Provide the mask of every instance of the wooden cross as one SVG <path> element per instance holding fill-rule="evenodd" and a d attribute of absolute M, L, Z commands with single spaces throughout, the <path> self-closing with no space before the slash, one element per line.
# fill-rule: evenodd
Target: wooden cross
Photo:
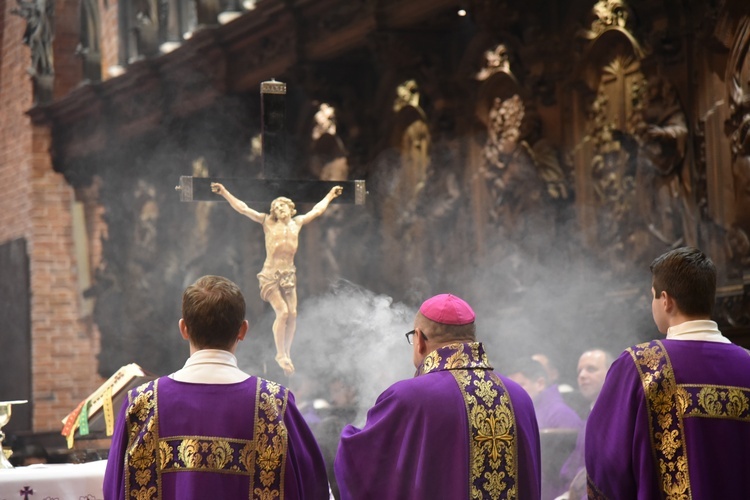
<path fill-rule="evenodd" d="M 260 179 L 238 178 L 221 178 L 182 176 L 176 190 L 180 192 L 180 200 L 184 202 L 199 201 L 225 201 L 211 191 L 211 182 L 217 182 L 222 184 L 238 198 L 244 201 L 269 203 L 278 197 L 284 196 L 298 203 L 317 203 L 335 186 L 343 186 L 343 194 L 331 203 L 365 204 L 366 194 L 365 180 L 343 181 L 330 181 L 298 180 L 285 178 L 290 170 L 286 157 L 286 136 L 285 132 L 286 108 L 286 84 L 273 80 L 261 83 L 261 117 L 262 159 L 264 178 Z"/>

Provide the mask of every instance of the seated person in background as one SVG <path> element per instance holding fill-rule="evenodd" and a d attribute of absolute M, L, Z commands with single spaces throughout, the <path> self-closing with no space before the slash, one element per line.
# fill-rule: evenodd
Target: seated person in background
<path fill-rule="evenodd" d="M 562 394 L 570 393 L 574 392 L 574 388 L 566 383 L 560 383 L 559 378 L 559 371 L 555 365 L 546 354 L 540 353 L 536 353 L 531 356 L 532 359 L 540 363 L 544 368 L 547 374 L 547 385 L 557 385 L 558 391 Z"/>
<path fill-rule="evenodd" d="M 529 357 L 524 357 L 514 363 L 508 370 L 508 378 L 516 382 L 528 392 L 533 403 L 541 436 L 542 468 L 542 500 L 551 500 L 567 490 L 568 481 L 561 478 L 560 473 L 563 464 L 574 449 L 577 435 L 582 427 L 582 421 L 576 412 L 565 403 L 556 385 L 548 383 L 547 372 L 542 364 Z M 559 432 L 549 432 L 556 429 Z"/>
<path fill-rule="evenodd" d="M 602 389 L 608 371 L 614 360 L 613 356 L 607 351 L 597 348 L 585 351 L 580 357 L 577 370 L 579 391 L 588 404 L 587 418 Z M 585 447 L 585 432 L 586 422 L 578 436 L 575 449 L 563 466 L 561 473 L 562 478 L 570 485 L 574 479 L 585 467 L 584 451 Z"/>
<path fill-rule="evenodd" d="M 530 396 L 533 402 L 539 429 L 557 429 L 562 428 L 580 430 L 582 421 L 576 412 L 565 403 L 556 385 L 548 383 L 547 373 L 542 364 L 531 358 L 523 358 L 514 364 L 507 376 L 523 387 Z"/>

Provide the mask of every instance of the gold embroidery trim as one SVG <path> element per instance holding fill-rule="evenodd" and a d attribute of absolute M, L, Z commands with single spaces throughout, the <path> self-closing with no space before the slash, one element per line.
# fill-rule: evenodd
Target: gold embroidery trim
<path fill-rule="evenodd" d="M 288 432 L 283 420 L 288 398 L 288 390 L 281 391 L 281 386 L 273 382 L 259 378 L 256 390 L 254 446 L 255 454 L 254 471 L 251 477 L 250 499 L 257 498 L 263 500 L 284 500 L 284 482 L 288 440 Z"/>
<path fill-rule="evenodd" d="M 684 428 L 681 409 L 685 408 L 686 391 L 676 384 L 673 368 L 667 352 L 660 340 L 645 344 L 641 344 L 627 350 L 633 359 L 640 376 L 647 404 L 652 449 L 661 478 L 662 490 L 667 500 L 682 500 L 692 498 Z"/>
<path fill-rule="evenodd" d="M 736 420 L 750 422 L 750 389 L 741 387 L 713 385 L 680 384 L 679 389 L 684 393 L 680 410 L 685 418 L 692 417 L 698 417 Z"/>
<path fill-rule="evenodd" d="M 248 467 L 253 461 L 247 457 L 252 456 L 254 449 L 253 441 L 239 439 L 221 438 L 202 436 L 170 436 L 172 437 L 159 439 L 159 469 L 163 472 L 170 472 L 186 470 L 199 470 L 209 472 L 248 475 L 252 472 Z"/>
<path fill-rule="evenodd" d="M 126 417 L 132 420 L 128 429 L 129 435 L 124 467 L 125 485 L 127 496 L 142 500 L 155 498 L 162 499 L 161 477 L 155 464 L 156 460 L 156 444 L 158 440 L 157 395 L 158 379 L 155 379 L 151 390 L 146 390 L 151 382 L 144 383 L 133 391 L 128 393 L 129 405 Z M 131 466 L 136 469 L 134 480 L 139 486 L 139 490 L 132 490 L 131 476 L 130 472 Z M 152 475 L 156 471 L 156 486 L 153 486 Z M 139 440 L 139 431 L 143 428 L 147 430 Z"/>
<path fill-rule="evenodd" d="M 487 370 L 451 370 L 460 389 L 466 405 L 470 437 L 470 457 L 469 499 L 481 499 L 518 498 L 517 450 L 516 427 L 515 418 L 511 402 L 503 383 L 495 373 Z M 473 385 L 476 395 L 469 393 Z"/>

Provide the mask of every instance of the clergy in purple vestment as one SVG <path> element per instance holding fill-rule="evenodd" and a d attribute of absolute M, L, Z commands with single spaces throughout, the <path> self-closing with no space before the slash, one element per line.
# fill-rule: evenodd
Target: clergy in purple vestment
<path fill-rule="evenodd" d="M 542 473 L 542 500 L 552 500 L 568 490 L 571 481 L 561 476 L 562 467 L 575 448 L 578 434 L 582 429 L 583 423 L 578 414 L 566 404 L 556 384 L 548 384 L 547 371 L 541 363 L 530 357 L 522 357 L 511 364 L 507 373 L 508 377 L 523 387 L 532 399 L 541 435 Z"/>
<path fill-rule="evenodd" d="M 507 498 L 540 499 L 540 450 L 539 433 L 532 403 L 527 393 L 518 384 L 493 372 L 482 345 L 475 338 L 475 314 L 466 302 L 450 294 L 442 294 L 427 300 L 416 315 L 413 330 L 405 335 L 413 346 L 416 374 L 414 378 L 397 382 L 380 395 L 368 414 L 362 430 L 350 425 L 343 430 L 335 463 L 335 471 L 342 500 L 400 500 L 456 500 L 480 498 L 495 499 Z"/>
<path fill-rule="evenodd" d="M 323 458 L 310 430 L 296 406 L 293 395 L 282 385 L 241 372 L 234 354 L 238 342 L 244 339 L 249 325 L 245 318 L 245 301 L 239 288 L 226 278 L 205 275 L 185 290 L 179 327 L 182 336 L 189 342 L 191 354 L 184 367 L 171 375 L 159 378 L 130 391 L 117 419 L 103 485 L 104 498 L 108 500 L 157 499 L 201 500 L 210 499 L 329 499 L 328 484 Z"/>
<path fill-rule="evenodd" d="M 652 313 L 659 331 L 666 334 L 666 340 L 656 340 L 628 348 L 613 364 L 608 373 L 604 386 L 588 420 L 586 436 L 586 463 L 589 499 L 747 499 L 750 493 L 750 354 L 724 337 L 710 317 L 715 298 L 716 280 L 715 266 L 705 254 L 695 248 L 681 248 L 666 253 L 652 262 Z"/>
<path fill-rule="evenodd" d="M 508 378 L 516 382 L 523 387 L 532 399 L 538 423 L 539 429 L 571 429 L 578 430 L 582 424 L 582 420 L 575 411 L 565 403 L 556 384 L 548 384 L 546 370 L 541 363 L 529 357 L 520 359 L 514 363 L 507 373 Z"/>
<path fill-rule="evenodd" d="M 611 353 L 599 348 L 594 348 L 583 352 L 579 358 L 577 368 L 577 382 L 580 394 L 589 405 L 584 417 L 587 418 L 602 389 L 607 372 L 614 359 Z M 585 469 L 585 435 L 586 421 L 584 420 L 583 427 L 577 438 L 574 450 L 562 466 L 560 475 L 563 482 L 571 486 L 574 481 Z"/>

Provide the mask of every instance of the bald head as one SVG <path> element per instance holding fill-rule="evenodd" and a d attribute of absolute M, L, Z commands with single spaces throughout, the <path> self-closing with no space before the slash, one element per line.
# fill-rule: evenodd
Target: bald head
<path fill-rule="evenodd" d="M 589 402 L 593 403 L 597 398 L 602 388 L 607 372 L 613 361 L 612 355 L 608 352 L 601 349 L 593 349 L 583 353 L 579 359 L 577 370 L 577 379 L 580 392 Z"/>

